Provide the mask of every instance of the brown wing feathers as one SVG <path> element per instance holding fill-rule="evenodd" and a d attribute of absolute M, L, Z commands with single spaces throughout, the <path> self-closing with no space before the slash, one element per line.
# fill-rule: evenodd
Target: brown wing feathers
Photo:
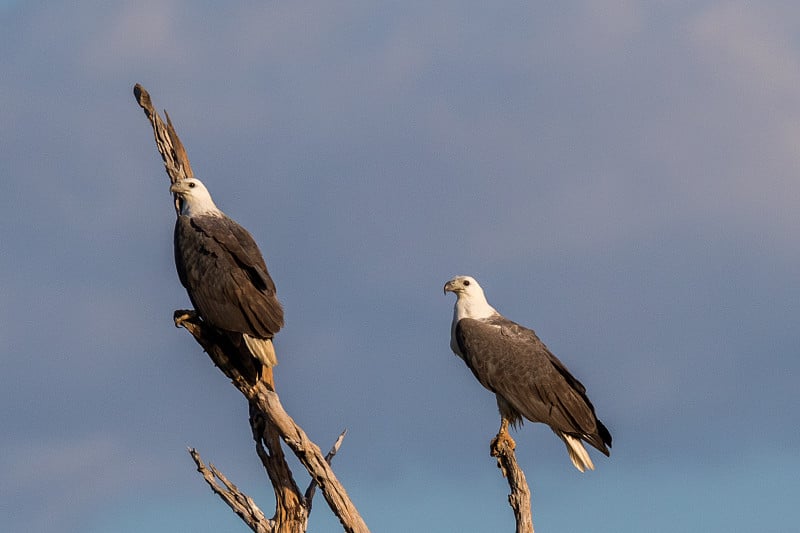
<path fill-rule="evenodd" d="M 477 378 L 485 387 L 494 392 L 521 415 L 530 420 L 546 423 L 552 428 L 582 439 L 607 455 L 611 439 L 609 432 L 597 418 L 592 405 L 585 393 L 585 388 L 547 348 L 532 331 L 502 317 L 483 320 L 461 319 L 456 326 L 457 341 L 465 361 Z"/>
<path fill-rule="evenodd" d="M 283 312 L 275 294 L 275 287 L 255 242 L 246 230 L 227 217 L 208 216 L 189 218 L 181 215 L 176 222 L 175 233 L 175 253 L 179 276 L 188 293 L 193 304 L 202 317 L 220 329 L 248 334 L 258 338 L 270 338 L 283 326 Z"/>

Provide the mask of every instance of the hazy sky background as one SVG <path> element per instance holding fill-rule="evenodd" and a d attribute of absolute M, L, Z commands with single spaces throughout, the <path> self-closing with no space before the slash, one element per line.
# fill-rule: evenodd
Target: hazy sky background
<path fill-rule="evenodd" d="M 537 532 L 790 532 L 800 520 L 798 357 L 800 146 L 800 5 L 795 2 L 266 2 L 17 2 L 0 0 L 0 249 L 0 388 L 0 531 L 63 533 L 248 531 L 197 475 L 185 448 L 194 446 L 272 515 L 271 489 L 252 447 L 245 402 L 185 331 L 172 327 L 172 310 L 189 306 L 171 259 L 173 214 L 166 175 L 132 88 L 139 81 L 174 120 L 195 169 L 221 208 L 251 231 L 262 248 L 286 310 L 287 324 L 277 337 L 279 393 L 286 408 L 325 450 L 344 427 L 350 431 L 333 465 L 373 532 L 490 532 L 514 530 L 505 484 L 487 450 L 499 422 L 494 399 L 448 349 L 453 296 L 441 294 L 443 283 L 455 274 L 474 274 L 501 313 L 534 329 L 582 382 L 615 440 L 610 460 L 592 451 L 597 470 L 581 475 L 570 463 L 563 445 L 545 426 L 529 424 L 514 434 L 532 492 Z M 309 531 L 337 531 L 337 523 L 318 494 Z"/>

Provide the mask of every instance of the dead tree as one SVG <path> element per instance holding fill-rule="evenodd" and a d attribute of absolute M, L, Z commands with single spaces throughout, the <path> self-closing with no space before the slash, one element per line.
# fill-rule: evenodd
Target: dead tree
<path fill-rule="evenodd" d="M 217 367 L 227 376 L 248 401 L 251 427 L 256 450 L 270 480 L 275 494 L 276 508 L 272 518 L 267 518 L 252 499 L 242 492 L 211 464 L 205 465 L 196 449 L 188 450 L 198 469 L 212 490 L 256 533 L 302 533 L 306 531 L 315 491 L 319 487 L 325 499 L 346 532 L 368 533 L 369 530 L 330 466 L 330 462 L 342 443 L 344 431 L 338 438 L 326 456 L 284 410 L 275 391 L 274 379 L 271 368 L 256 369 L 254 359 L 242 357 L 227 337 L 206 323 L 193 311 L 178 310 L 174 314 L 175 325 L 186 329 L 203 348 Z M 194 177 L 186 152 L 167 113 L 165 124 L 153 105 L 149 93 L 138 83 L 134 88 L 134 96 L 152 125 L 155 141 L 171 183 Z M 301 492 L 285 459 L 281 440 L 290 448 L 311 477 L 311 482 L 305 491 Z M 178 203 L 175 197 L 175 209 L 178 214 Z"/>
<path fill-rule="evenodd" d="M 327 455 L 323 456 L 320 450 L 284 410 L 275 391 L 273 371 L 265 368 L 260 380 L 253 360 L 243 358 L 226 337 L 202 321 L 193 311 L 179 310 L 174 313 L 175 324 L 188 330 L 213 361 L 249 402 L 250 423 L 257 453 L 271 482 L 276 497 L 276 509 L 273 518 L 267 518 L 253 500 L 243 493 L 214 466 L 203 462 L 198 451 L 192 448 L 189 452 L 198 469 L 213 491 L 256 533 L 302 533 L 306 531 L 315 491 L 319 485 L 328 504 L 347 532 L 368 533 L 368 528 L 330 467 L 330 462 L 341 445 L 345 432 L 340 435 Z M 168 114 L 164 123 L 153 105 L 149 93 L 138 83 L 134 88 L 134 96 L 152 125 L 155 141 L 171 183 L 193 177 L 193 172 L 185 149 L 176 132 Z M 517 464 L 513 440 L 500 438 L 500 434 L 492 442 L 490 450 L 511 490 L 508 499 L 515 516 L 517 533 L 534 533 L 531 515 L 530 492 L 523 472 Z M 293 451 L 312 479 L 305 492 L 301 492 L 286 461 L 281 444 L 281 440 Z M 180 209 L 175 197 L 176 215 Z"/>

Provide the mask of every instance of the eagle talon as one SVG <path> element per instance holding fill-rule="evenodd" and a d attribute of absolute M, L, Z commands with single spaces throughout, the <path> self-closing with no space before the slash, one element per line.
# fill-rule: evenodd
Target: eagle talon
<path fill-rule="evenodd" d="M 508 431 L 508 420 L 502 419 L 501 427 L 498 433 L 492 440 L 490 444 L 490 452 L 493 457 L 497 457 L 506 450 L 514 451 L 516 447 L 516 444 L 514 440 L 510 435 Z"/>
<path fill-rule="evenodd" d="M 197 312 L 193 310 L 176 310 L 173 317 L 176 329 L 177 328 L 183 327 L 184 323 L 188 321 L 194 320 L 198 318 Z"/>

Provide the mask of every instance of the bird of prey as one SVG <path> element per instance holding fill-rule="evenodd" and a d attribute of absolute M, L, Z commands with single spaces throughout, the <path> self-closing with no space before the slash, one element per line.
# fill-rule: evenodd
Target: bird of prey
<path fill-rule="evenodd" d="M 175 182 L 169 189 L 177 198 L 179 211 L 174 230 L 174 254 L 178 275 L 196 311 L 205 322 L 228 336 L 237 348 L 251 355 L 264 366 L 271 367 L 278 364 L 272 340 L 283 325 L 283 310 L 276 296 L 276 288 L 257 245 L 248 231 L 223 213 L 214 203 L 208 190 L 200 180 L 192 178 Z"/>
<path fill-rule="evenodd" d="M 548 349 L 531 329 L 523 327 L 499 314 L 488 302 L 480 285 L 471 276 L 456 276 L 444 285 L 444 293 L 451 292 L 457 295 L 451 329 L 451 348 L 456 355 L 463 359 L 480 383 L 495 394 L 501 418 L 501 427 L 497 439 L 506 438 L 514 445 L 508 433 L 508 425 L 517 426 L 526 419 L 547 424 L 565 444 L 571 461 L 579 471 L 595 468 L 581 441 L 585 441 L 608 457 L 612 439 L 608 430 L 596 417 L 594 408 L 586 394 L 585 388 Z"/>

